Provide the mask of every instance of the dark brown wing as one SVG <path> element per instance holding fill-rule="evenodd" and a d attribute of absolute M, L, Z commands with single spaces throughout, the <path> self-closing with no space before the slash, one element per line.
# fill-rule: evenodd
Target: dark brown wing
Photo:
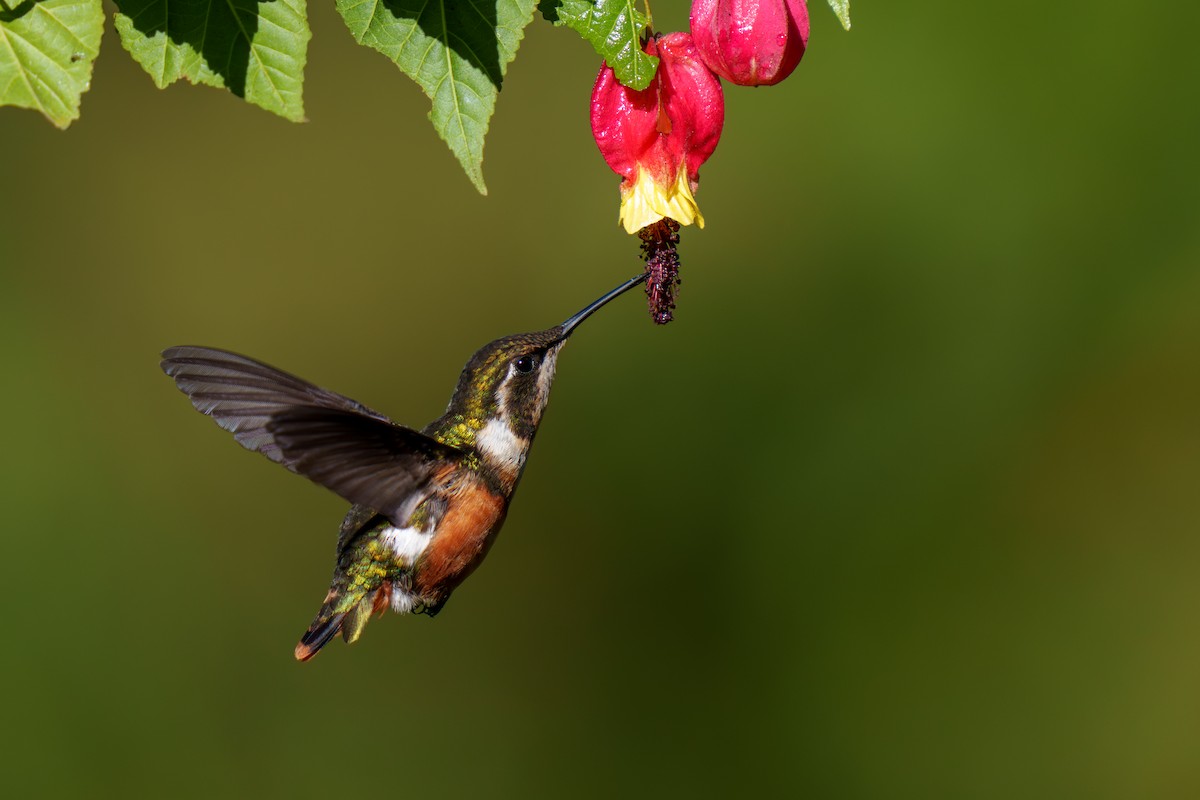
<path fill-rule="evenodd" d="M 461 458 L 462 452 L 411 429 L 349 411 L 312 407 L 294 407 L 272 415 L 267 427 L 285 460 L 293 465 L 293 469 L 350 501 L 376 510 L 397 525 L 403 526 L 418 503 L 426 497 L 439 475 Z"/>
<path fill-rule="evenodd" d="M 349 398 L 314 385 L 295 376 L 244 356 L 212 348 L 188 346 L 165 349 L 160 366 L 189 398 L 196 409 L 212 418 L 246 448 L 259 452 L 293 470 L 294 466 L 284 458 L 265 425 L 274 413 L 298 406 L 329 408 L 350 411 L 385 422 L 386 417 Z"/>
<path fill-rule="evenodd" d="M 196 409 L 212 418 L 241 444 L 332 490 L 350 501 L 372 507 L 402 526 L 439 469 L 462 453 L 415 431 L 392 423 L 387 417 L 351 399 L 244 356 L 212 348 L 185 346 L 164 350 L 161 367 L 189 398 Z"/>

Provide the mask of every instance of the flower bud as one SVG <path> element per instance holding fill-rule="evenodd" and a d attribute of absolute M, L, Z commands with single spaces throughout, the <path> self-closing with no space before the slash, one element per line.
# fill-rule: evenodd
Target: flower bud
<path fill-rule="evenodd" d="M 803 56 L 809 34 L 809 19 L 805 0 L 694 0 L 690 15 L 690 25 L 693 39 L 700 56 L 712 71 L 734 84 L 750 86 L 775 84 L 790 75 Z"/>
<path fill-rule="evenodd" d="M 698 57 L 688 33 L 673 33 L 649 39 L 644 51 L 661 59 L 655 75 L 646 90 L 636 91 L 620 84 L 609 66 L 602 65 L 591 97 L 591 124 L 596 143 L 609 166 L 622 177 L 620 221 L 631 234 L 666 217 L 685 225 L 704 222 L 693 195 L 698 187 L 698 170 L 716 148 L 724 121 L 723 93 L 719 81 Z"/>

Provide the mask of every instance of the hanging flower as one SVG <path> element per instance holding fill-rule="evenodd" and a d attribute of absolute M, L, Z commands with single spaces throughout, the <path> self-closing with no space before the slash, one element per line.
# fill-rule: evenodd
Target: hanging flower
<path fill-rule="evenodd" d="M 803 57 L 809 35 L 809 19 L 805 0 L 694 0 L 690 15 L 690 26 L 695 45 L 702 59 L 712 71 L 734 84 L 751 86 L 776 84 L 789 76 Z"/>
<path fill-rule="evenodd" d="M 701 227 L 705 223 L 693 196 L 698 186 L 698 170 L 717 147 L 724 119 L 724 103 L 720 82 L 698 57 L 690 35 L 677 32 L 650 38 L 644 51 L 661 59 L 655 75 L 647 89 L 639 91 L 621 85 L 605 63 L 600 70 L 591 98 L 591 124 L 596 143 L 609 166 L 622 177 L 619 221 L 631 235 L 665 217 L 686 226 L 694 222 Z"/>

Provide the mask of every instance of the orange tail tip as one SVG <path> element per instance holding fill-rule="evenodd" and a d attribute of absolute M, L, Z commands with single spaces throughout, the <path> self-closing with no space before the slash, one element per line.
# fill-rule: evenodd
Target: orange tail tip
<path fill-rule="evenodd" d="M 349 644 L 357 641 L 372 614 L 383 614 L 390 605 L 392 586 L 390 582 L 385 582 L 381 587 L 371 593 L 350 602 L 354 603 L 340 613 L 329 613 L 333 608 L 346 606 L 346 599 L 338 596 L 335 590 L 331 591 L 317 617 L 295 648 L 295 657 L 301 661 L 309 660 L 336 635 L 340 632 L 344 641 Z"/>
<path fill-rule="evenodd" d="M 345 614 L 341 613 L 325 619 L 319 617 L 313 623 L 296 646 L 294 653 L 296 660 L 303 662 L 307 661 L 317 654 L 340 630 Z"/>

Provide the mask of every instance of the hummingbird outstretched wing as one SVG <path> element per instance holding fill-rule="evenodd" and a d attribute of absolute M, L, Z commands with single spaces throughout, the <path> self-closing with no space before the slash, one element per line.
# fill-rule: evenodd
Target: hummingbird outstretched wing
<path fill-rule="evenodd" d="M 231 433 L 240 444 L 336 492 L 348 501 L 375 509 L 402 526 L 440 472 L 463 453 L 411 429 L 395 424 L 383 415 L 354 400 L 247 357 L 214 348 L 181 345 L 163 351 L 162 369 L 190 399 L 194 407 Z"/>
<path fill-rule="evenodd" d="M 418 504 L 428 495 L 437 479 L 463 456 L 462 452 L 409 428 L 349 411 L 312 407 L 294 407 L 274 414 L 266 426 L 285 457 L 292 463 L 294 470 L 354 503 L 374 509 L 402 528 Z"/>

